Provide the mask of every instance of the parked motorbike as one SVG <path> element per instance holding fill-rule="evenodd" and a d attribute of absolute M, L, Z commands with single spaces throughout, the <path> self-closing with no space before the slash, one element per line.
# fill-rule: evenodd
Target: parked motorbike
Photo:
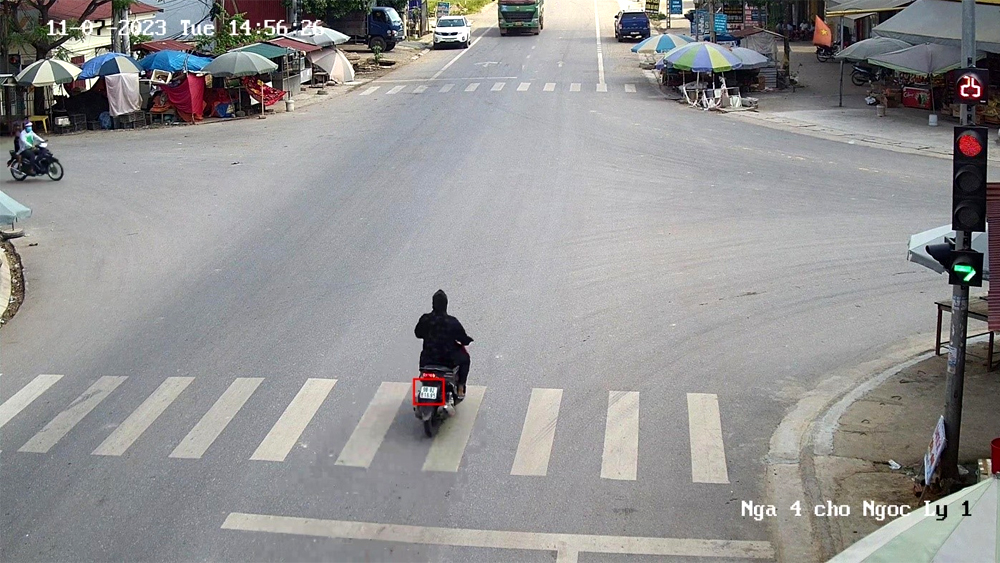
<path fill-rule="evenodd" d="M 879 67 L 875 67 L 859 64 L 853 65 L 851 76 L 852 83 L 857 86 L 862 86 L 871 82 L 881 81 L 887 73 L 886 69 Z"/>
<path fill-rule="evenodd" d="M 420 368 L 419 387 L 415 383 L 414 398 L 414 414 L 422 423 L 426 437 L 433 437 L 436 430 L 443 422 L 455 414 L 455 406 L 462 401 L 457 396 L 457 376 L 458 368 L 434 365 L 428 365 Z M 444 384 L 440 383 L 443 378 Z"/>
<path fill-rule="evenodd" d="M 816 56 L 819 62 L 823 63 L 827 62 L 833 58 L 838 52 L 835 48 L 816 45 Z"/>
<path fill-rule="evenodd" d="M 47 148 L 47 142 L 42 142 L 36 148 L 37 153 L 35 161 L 37 167 L 33 167 L 29 162 L 27 158 L 19 158 L 13 150 L 10 151 L 10 158 L 7 163 L 9 169 L 13 178 L 18 181 L 22 181 L 29 176 L 35 176 L 45 174 L 53 181 L 57 181 L 61 180 L 64 174 L 64 170 L 60 162 Z"/>

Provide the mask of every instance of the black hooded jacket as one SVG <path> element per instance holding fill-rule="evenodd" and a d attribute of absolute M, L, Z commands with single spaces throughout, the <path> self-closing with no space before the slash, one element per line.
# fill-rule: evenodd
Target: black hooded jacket
<path fill-rule="evenodd" d="M 432 312 L 422 315 L 417 324 L 414 331 L 416 337 L 423 340 L 423 348 L 420 361 L 422 365 L 437 364 L 453 366 L 455 353 L 460 351 L 459 345 L 469 345 L 474 340 L 466 334 L 465 329 L 457 319 L 447 314 L 447 296 L 442 290 L 438 290 L 432 297 Z"/>

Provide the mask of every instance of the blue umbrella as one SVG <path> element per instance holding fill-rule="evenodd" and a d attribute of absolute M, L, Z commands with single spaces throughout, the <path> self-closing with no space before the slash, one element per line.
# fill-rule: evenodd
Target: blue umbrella
<path fill-rule="evenodd" d="M 82 72 L 77 79 L 80 80 L 125 73 L 139 73 L 141 70 L 137 61 L 131 57 L 120 53 L 106 53 L 97 56 L 85 62 L 82 68 Z"/>
<path fill-rule="evenodd" d="M 649 37 L 633 47 L 631 50 L 634 53 L 665 53 L 673 49 L 682 45 L 694 42 L 696 40 L 686 35 L 667 33 L 669 34 L 656 35 Z"/>
<path fill-rule="evenodd" d="M 154 70 L 161 70 L 169 72 L 188 71 L 200 71 L 212 61 L 211 59 L 179 51 L 163 50 L 149 55 L 140 60 L 139 63 L 142 69 L 147 71 Z"/>

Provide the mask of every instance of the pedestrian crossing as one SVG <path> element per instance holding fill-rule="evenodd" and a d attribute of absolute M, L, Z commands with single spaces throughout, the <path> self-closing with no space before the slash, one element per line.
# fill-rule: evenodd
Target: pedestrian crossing
<path fill-rule="evenodd" d="M 509 87 L 507 81 L 492 81 L 487 80 L 470 82 L 463 85 L 452 82 L 445 83 L 415 84 L 398 84 L 384 83 L 368 86 L 358 90 L 357 96 L 398 95 L 416 95 L 472 93 L 480 91 L 497 92 L 513 91 L 517 93 L 524 93 L 541 91 L 545 93 L 570 92 L 574 93 L 587 91 L 597 93 L 621 92 L 627 94 L 637 94 L 637 85 L 632 83 L 626 84 L 610 85 L 606 83 L 600 83 L 584 88 L 584 84 L 576 82 L 561 84 L 550 82 L 545 83 L 531 82 L 512 82 Z"/>
<path fill-rule="evenodd" d="M 560 439 L 559 419 L 565 396 L 575 395 L 562 389 L 534 388 L 520 398 L 504 392 L 501 407 L 510 411 L 519 408 L 517 401 L 528 400 L 515 452 L 489 452 L 490 460 L 503 458 L 510 476 L 549 477 L 553 453 Z M 415 428 L 420 427 L 411 410 L 411 382 L 381 382 L 338 454 L 334 465 L 369 469 L 396 422 L 404 419 Z M 640 428 L 640 393 L 635 391 L 607 390 L 606 410 L 588 415 L 603 418 L 604 433 L 599 478 L 614 481 L 637 481 L 641 475 L 639 462 L 642 435 L 657 431 L 653 428 Z M 310 378 L 305 381 L 249 457 L 251 462 L 285 463 L 309 426 L 332 423 L 315 417 L 322 406 L 335 392 L 338 379 Z M 237 421 L 248 422 L 255 414 L 246 412 L 253 396 L 261 394 L 265 379 L 240 377 L 231 383 L 172 449 L 169 459 L 201 460 Z M 687 393 L 687 403 L 692 483 L 729 484 L 719 399 L 715 394 Z M 164 414 L 193 394 L 202 392 L 195 377 L 166 377 L 90 454 L 94 456 L 120 457 L 126 454 Z M 99 378 L 15 451 L 20 453 L 37 454 L 57 453 L 59 445 L 71 438 L 72 431 L 100 409 L 112 410 L 110 397 L 127 382 L 128 376 L 105 376 Z M 470 385 L 456 415 L 444 423 L 429 445 L 422 468 L 426 472 L 459 473 L 482 408 L 488 397 L 486 386 Z M 16 425 L 18 416 L 37 404 L 53 404 L 36 400 L 65 379 L 61 375 L 40 374 L 0 405 L 0 427 Z"/>

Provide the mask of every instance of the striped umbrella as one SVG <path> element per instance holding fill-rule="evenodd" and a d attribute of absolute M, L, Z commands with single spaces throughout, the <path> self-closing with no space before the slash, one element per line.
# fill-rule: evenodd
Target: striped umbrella
<path fill-rule="evenodd" d="M 119 74 L 132 73 L 138 74 L 142 72 L 138 62 L 131 57 L 120 53 L 106 53 L 97 56 L 85 62 L 82 68 L 82 72 L 78 77 L 79 80 Z"/>
<path fill-rule="evenodd" d="M 72 82 L 80 75 L 81 69 L 70 63 L 55 59 L 44 59 L 31 64 L 16 76 L 17 84 L 28 85 L 39 87 Z"/>
<path fill-rule="evenodd" d="M 991 562 L 1000 561 L 1000 495 L 1000 475 L 996 475 L 927 506 L 919 506 L 907 515 L 896 519 L 872 534 L 862 539 L 832 559 L 829 563 L 866 563 L 889 562 L 925 563 L 952 561 L 974 561 Z M 938 517 L 943 514 L 948 514 L 943 520 Z"/>
<path fill-rule="evenodd" d="M 666 53 L 679 46 L 695 42 L 695 39 L 685 35 L 668 33 L 666 34 L 651 36 L 630 49 L 634 53 L 646 54 L 661 53 Z"/>
<path fill-rule="evenodd" d="M 676 69 L 695 72 L 724 72 L 741 68 L 743 64 L 739 58 L 727 49 L 717 44 L 708 42 L 694 42 L 674 48 L 664 56 L 664 60 Z"/>

